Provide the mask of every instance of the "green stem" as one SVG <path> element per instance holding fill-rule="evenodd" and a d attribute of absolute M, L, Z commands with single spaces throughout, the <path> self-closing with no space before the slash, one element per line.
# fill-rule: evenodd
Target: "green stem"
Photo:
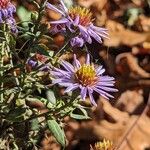
<path fill-rule="evenodd" d="M 64 46 L 53 56 L 57 58 L 63 53 L 61 52 L 65 52 L 64 51 L 68 45 L 70 41 L 70 38 L 64 45 Z"/>

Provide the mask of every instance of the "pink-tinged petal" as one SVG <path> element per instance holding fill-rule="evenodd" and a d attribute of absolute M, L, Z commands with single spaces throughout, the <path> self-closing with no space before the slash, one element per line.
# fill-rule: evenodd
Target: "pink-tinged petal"
<path fill-rule="evenodd" d="M 92 94 L 93 92 L 94 91 L 90 88 L 88 88 L 88 92 L 91 103 L 95 106 L 97 106 L 97 105 Z"/>
<path fill-rule="evenodd" d="M 68 13 L 68 9 L 65 5 L 63 1 L 64 0 L 60 0 L 60 2 L 64 11 L 67 13 Z"/>
<path fill-rule="evenodd" d="M 61 61 L 61 65 L 68 71 L 72 73 L 74 73 L 74 68 L 71 64 L 66 61 L 62 60 L 64 61 Z"/>
<path fill-rule="evenodd" d="M 85 100 L 87 93 L 87 87 L 81 87 L 81 91 L 80 94 L 82 99 Z"/>
<path fill-rule="evenodd" d="M 79 69 L 81 66 L 80 62 L 78 61 L 75 54 L 74 55 L 74 64 L 75 68 Z"/>
<path fill-rule="evenodd" d="M 86 64 L 89 65 L 90 65 L 90 56 L 91 55 L 87 54 Z"/>
<path fill-rule="evenodd" d="M 48 8 L 61 14 L 64 16 L 65 16 L 65 13 L 57 8 L 55 7 L 51 4 L 47 2 L 47 6 Z"/>
<path fill-rule="evenodd" d="M 94 86 L 94 91 L 95 91 L 101 95 L 102 96 L 106 98 L 107 99 L 109 99 L 109 96 L 111 98 L 115 98 L 113 96 L 106 92 L 102 90 L 95 87 Z"/>
<path fill-rule="evenodd" d="M 79 84 L 74 84 L 66 88 L 67 89 L 63 92 L 67 93 L 76 89 L 79 87 Z"/>
<path fill-rule="evenodd" d="M 64 18 L 62 18 L 62 19 L 54 21 L 50 21 L 50 24 L 63 24 L 68 22 L 68 19 Z"/>

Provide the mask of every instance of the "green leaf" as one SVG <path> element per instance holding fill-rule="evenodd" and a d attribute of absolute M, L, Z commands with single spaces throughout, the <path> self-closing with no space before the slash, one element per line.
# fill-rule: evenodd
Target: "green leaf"
<path fill-rule="evenodd" d="M 87 112 L 84 108 L 80 107 L 77 107 L 76 111 L 77 110 L 79 110 L 79 112 L 77 111 L 79 113 L 77 114 L 76 114 L 72 112 L 70 115 L 71 118 L 72 116 L 72 118 L 81 120 L 84 119 L 90 119 L 90 117 L 89 117 Z"/>
<path fill-rule="evenodd" d="M 36 118 L 32 120 L 31 123 L 31 130 L 36 131 L 34 130 L 39 130 L 40 129 L 40 125 L 38 119 Z"/>
<path fill-rule="evenodd" d="M 75 114 L 71 113 L 70 117 L 74 118 L 75 119 L 83 120 L 86 119 L 90 119 L 90 117 L 83 115 Z"/>
<path fill-rule="evenodd" d="M 73 0 L 64 0 L 64 2 L 67 8 L 69 8 L 73 6 Z"/>
<path fill-rule="evenodd" d="M 56 139 L 58 143 L 60 143 L 64 148 L 65 146 L 65 136 L 64 132 L 61 128 L 59 124 L 54 120 L 48 120 L 47 122 L 49 130 L 50 130 L 53 135 Z"/>
<path fill-rule="evenodd" d="M 46 91 L 46 96 L 49 101 L 50 102 L 55 105 L 56 103 L 56 99 L 54 93 L 51 89 L 50 89 Z"/>
<path fill-rule="evenodd" d="M 25 7 L 21 6 L 17 9 L 17 14 L 22 22 L 23 22 L 22 25 L 26 27 L 27 25 L 28 27 L 28 23 L 27 22 L 31 20 L 31 12 L 26 9 Z"/>

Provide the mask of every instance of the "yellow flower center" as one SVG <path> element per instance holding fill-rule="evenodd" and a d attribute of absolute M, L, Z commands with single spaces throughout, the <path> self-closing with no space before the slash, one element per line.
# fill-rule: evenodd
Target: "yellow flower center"
<path fill-rule="evenodd" d="M 80 69 L 76 71 L 75 75 L 75 79 L 78 80 L 76 81 L 85 86 L 89 85 L 93 85 L 96 81 L 97 79 L 95 70 L 93 65 L 88 65 L 84 64 L 84 65 L 80 67 Z"/>
<path fill-rule="evenodd" d="M 97 142 L 95 145 L 95 149 L 93 150 L 113 150 L 113 145 L 112 141 L 106 140 L 104 138 L 103 142 Z"/>
<path fill-rule="evenodd" d="M 92 20 L 92 14 L 89 9 L 80 7 L 81 6 L 75 6 L 77 7 L 73 7 L 69 9 L 69 15 L 74 21 L 78 15 L 79 17 L 79 23 L 84 26 L 90 25 L 89 24 Z"/>

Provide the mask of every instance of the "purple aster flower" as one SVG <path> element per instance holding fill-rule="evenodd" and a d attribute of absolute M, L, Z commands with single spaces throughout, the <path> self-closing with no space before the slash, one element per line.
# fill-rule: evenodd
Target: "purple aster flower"
<path fill-rule="evenodd" d="M 90 45 L 92 42 L 92 38 L 93 38 L 100 43 L 102 43 L 102 38 L 107 38 L 108 36 L 107 29 L 99 27 L 93 25 L 92 20 L 93 22 L 92 15 L 92 14 L 89 9 L 80 7 L 81 6 L 75 6 L 68 9 L 63 2 L 63 0 L 59 0 L 61 4 L 59 8 L 57 8 L 51 4 L 49 3 L 47 3 L 47 7 L 50 9 L 55 11 L 61 14 L 62 16 L 60 20 L 49 22 L 54 25 L 53 26 L 52 32 L 55 33 L 67 31 L 66 30 L 67 27 L 73 34 L 77 28 L 79 30 L 79 34 L 75 37 L 71 39 L 71 45 L 73 46 L 77 46 L 82 47 L 84 43 L 88 42 Z"/>
<path fill-rule="evenodd" d="M 13 33 L 16 33 L 17 32 L 16 23 L 15 19 L 13 17 L 13 13 L 17 12 L 16 11 L 16 10 L 15 6 L 9 1 L 11 0 L 0 0 L 0 23 L 6 22 L 10 27 Z"/>
<path fill-rule="evenodd" d="M 113 98 L 113 96 L 108 92 L 117 92 L 118 90 L 113 87 L 115 82 L 113 77 L 102 75 L 105 71 L 106 70 L 102 68 L 102 66 L 97 67 L 97 68 L 92 64 L 90 64 L 90 58 L 89 53 L 87 56 L 86 63 L 82 65 L 80 63 L 76 58 L 76 55 L 74 55 L 74 64 L 72 65 L 69 63 L 63 60 L 62 62 L 61 60 L 61 64 L 64 68 L 65 69 L 54 68 L 53 71 L 51 71 L 52 76 L 54 76 L 53 82 L 54 84 L 58 84 L 62 86 L 66 87 L 66 88 L 65 92 L 69 92 L 74 90 L 76 89 L 80 89 L 80 94 L 82 99 L 85 100 L 86 96 L 88 95 L 92 104 L 95 105 L 96 105 L 96 103 L 93 97 L 93 93 L 94 91 L 98 93 L 102 96 L 106 98 L 106 99 Z"/>

